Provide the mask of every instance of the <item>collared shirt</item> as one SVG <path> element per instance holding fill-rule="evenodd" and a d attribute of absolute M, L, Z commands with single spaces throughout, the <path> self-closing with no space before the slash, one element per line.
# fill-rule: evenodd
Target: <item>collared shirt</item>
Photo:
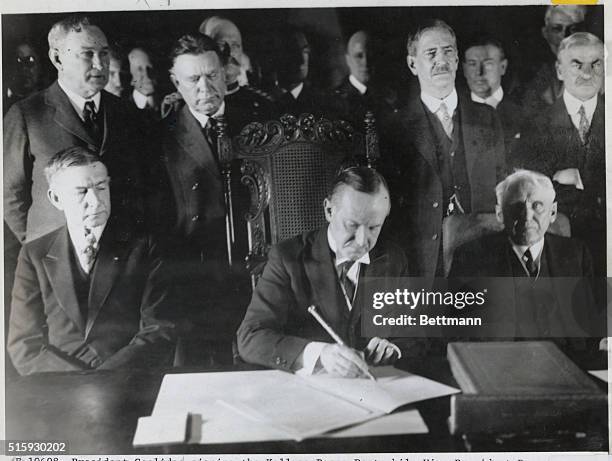
<path fill-rule="evenodd" d="M 355 77 L 351 74 L 349 77 L 349 81 L 353 87 L 354 87 L 358 90 L 361 95 L 365 94 L 367 90 L 367 86 L 362 83 Z"/>
<path fill-rule="evenodd" d="M 146 96 L 136 90 L 133 90 L 132 96 L 136 105 L 138 109 L 144 109 L 148 106 L 154 108 L 154 96 Z"/>
<path fill-rule="evenodd" d="M 291 94 L 294 99 L 297 100 L 302 91 L 304 87 L 304 83 L 302 81 L 301 83 L 291 90 L 290 91 Z"/>
<path fill-rule="evenodd" d="M 58 83 L 60 87 L 68 97 L 71 103 L 78 115 L 81 120 L 83 120 L 83 112 L 86 102 L 93 101 L 94 103 L 96 113 L 99 111 L 100 107 L 101 96 L 100 92 L 87 99 L 82 97 L 65 86 L 62 81 L 58 79 Z"/>
<path fill-rule="evenodd" d="M 85 259 L 84 251 L 88 245 L 85 235 L 85 228 L 82 226 L 72 226 L 67 224 L 69 235 L 79 261 L 83 270 L 87 273 L 88 269 Z M 91 228 L 91 233 L 94 235 L 96 243 L 94 246 L 99 247 L 99 242 L 106 225 L 106 223 L 103 225 Z"/>
<path fill-rule="evenodd" d="M 451 118 L 452 118 L 458 104 L 458 96 L 456 90 L 454 87 L 452 91 L 449 95 L 442 99 L 439 99 L 432 96 L 423 92 L 421 92 L 420 98 L 430 112 L 437 115 L 438 110 L 443 101 L 444 102 Z"/>
<path fill-rule="evenodd" d="M 536 263 L 539 276 L 541 264 L 541 254 L 543 249 L 544 243 L 544 237 L 537 242 L 530 246 L 518 245 L 511 241 L 511 244 L 514 252 L 517 256 L 527 275 L 529 275 L 529 272 L 527 268 L 523 259 L 523 256 L 528 248 L 532 256 L 532 260 Z"/>
<path fill-rule="evenodd" d="M 471 92 L 471 97 L 472 101 L 480 103 L 486 104 L 494 108 L 496 108 L 503 99 L 504 95 L 503 89 L 500 85 L 491 95 L 486 98 L 482 98 L 477 95 L 473 92 Z"/>
<path fill-rule="evenodd" d="M 586 118 L 590 127 L 597 104 L 597 95 L 586 101 L 582 101 L 573 96 L 566 90 L 563 91 L 563 99 L 567 112 L 570 116 L 573 124 L 577 130 L 579 130 L 580 118 L 579 111 L 581 106 L 584 106 Z"/>
<path fill-rule="evenodd" d="M 209 116 L 201 113 L 194 110 L 188 106 L 189 110 L 201 126 L 203 128 L 205 128 L 209 118 Z M 216 118 L 219 116 L 224 114 L 225 106 L 225 101 L 223 101 L 218 110 L 212 116 L 212 118 Z"/>

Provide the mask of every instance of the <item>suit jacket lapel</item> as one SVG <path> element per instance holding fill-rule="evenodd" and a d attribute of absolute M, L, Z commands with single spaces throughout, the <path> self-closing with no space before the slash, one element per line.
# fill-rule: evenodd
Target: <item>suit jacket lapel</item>
<path fill-rule="evenodd" d="M 60 306 L 65 312 L 68 317 L 78 326 L 81 331 L 85 332 L 85 323 L 80 311 L 76 294 L 74 287 L 75 286 L 70 263 L 70 251 L 72 251 L 71 245 L 67 228 L 64 227 L 57 232 L 56 237 L 50 246 L 48 252 L 43 259 L 43 265 L 50 283 Z"/>
<path fill-rule="evenodd" d="M 92 146 L 97 146 L 97 144 L 86 131 L 82 121 L 76 112 L 69 99 L 56 81 L 49 89 L 46 94 L 45 103 L 50 106 L 55 110 L 54 121 L 60 126 L 85 142 Z"/>
<path fill-rule="evenodd" d="M 436 156 L 436 147 L 428 117 L 419 96 L 412 99 L 407 108 L 407 112 L 404 118 L 404 124 L 410 133 L 417 151 L 418 151 L 432 167 L 436 172 L 438 168 Z"/>
<path fill-rule="evenodd" d="M 114 226 L 109 222 L 100 240 L 99 249 L 91 276 L 89 298 L 89 308 L 86 329 L 86 336 L 88 335 L 114 284 L 120 271 L 124 258 L 127 245 L 125 245 L 126 238 L 120 238 L 115 232 Z"/>
<path fill-rule="evenodd" d="M 176 139 L 183 149 L 202 167 L 206 168 L 214 176 L 219 176 L 220 174 L 214 155 L 203 133 L 200 125 L 193 115 L 191 114 L 187 105 L 185 105 L 177 116 Z"/>
<path fill-rule="evenodd" d="M 109 133 L 113 133 L 117 131 L 117 128 L 111 126 L 110 124 L 117 121 L 119 117 L 109 112 L 112 110 L 111 105 L 108 101 L 108 96 L 105 91 L 101 91 L 101 101 L 100 110 L 102 114 L 103 118 L 103 135 L 101 143 L 100 152 L 100 156 L 103 156 L 105 154 L 108 147 L 109 139 Z"/>
<path fill-rule="evenodd" d="M 310 254 L 304 254 L 304 264 L 306 275 L 309 280 L 309 285 L 311 289 L 311 297 L 319 309 L 322 315 L 332 326 L 341 324 L 341 319 L 346 319 L 349 312 L 342 293 L 340 289 L 336 275 L 336 270 L 333 264 L 331 253 L 327 240 L 327 227 L 316 232 L 313 239 Z M 338 334 L 343 334 L 339 330 Z"/>

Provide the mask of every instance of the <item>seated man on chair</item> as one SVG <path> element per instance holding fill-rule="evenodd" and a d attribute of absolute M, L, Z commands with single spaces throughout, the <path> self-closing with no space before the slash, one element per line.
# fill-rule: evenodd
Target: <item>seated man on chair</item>
<path fill-rule="evenodd" d="M 7 348 L 14 365 L 21 375 L 43 372 L 81 370 L 171 364 L 173 335 L 173 324 L 159 319 L 168 304 L 167 292 L 162 280 L 162 264 L 155 245 L 148 237 L 139 235 L 125 227 L 111 217 L 109 178 L 106 167 L 96 154 L 83 147 L 74 146 L 66 149 L 53 156 L 44 172 L 49 183 L 48 196 L 53 206 L 64 213 L 64 226 L 24 245 L 19 256 L 13 292 Z"/>
<path fill-rule="evenodd" d="M 279 243 L 270 250 L 266 267 L 257 285 L 238 333 L 238 346 L 241 357 L 248 362 L 291 371 L 317 372 L 320 368 L 332 374 L 348 377 L 363 377 L 367 360 L 374 364 L 390 363 L 401 355 L 396 345 L 384 339 L 373 338 L 365 342 L 359 337 L 361 281 L 364 277 L 398 277 L 406 274 L 406 261 L 402 251 L 388 242 L 377 242 L 381 229 L 390 210 L 390 195 L 384 178 L 374 170 L 364 167 L 351 167 L 338 174 L 324 203 L 324 210 L 328 225 L 321 229 L 303 234 Z M 316 305 L 321 315 L 346 345 L 332 344 L 331 337 L 308 312 L 309 305 Z M 360 351 L 365 344 L 364 356 Z"/>

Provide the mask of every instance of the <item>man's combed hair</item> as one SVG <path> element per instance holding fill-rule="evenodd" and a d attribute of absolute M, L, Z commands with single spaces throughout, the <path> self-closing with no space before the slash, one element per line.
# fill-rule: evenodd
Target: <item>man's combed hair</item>
<path fill-rule="evenodd" d="M 81 32 L 85 26 L 92 26 L 96 25 L 86 16 L 80 14 L 76 14 L 67 17 L 55 23 L 51 28 L 48 34 L 48 42 L 50 49 L 56 49 L 60 47 L 61 43 L 70 32 Z"/>
<path fill-rule="evenodd" d="M 518 182 L 526 182 L 540 186 L 551 194 L 552 201 L 554 201 L 556 195 L 552 181 L 548 176 L 531 170 L 518 169 L 504 179 L 496 186 L 495 191 L 498 205 L 502 205 L 504 196 L 509 188 L 514 184 Z"/>
<path fill-rule="evenodd" d="M 587 8 L 585 5 L 551 5 L 547 7 L 547 9 L 544 18 L 545 25 L 549 25 L 553 12 L 560 12 L 565 15 L 571 18 L 574 23 L 582 23 L 585 19 Z"/>
<path fill-rule="evenodd" d="M 471 37 L 463 44 L 462 49 L 462 54 L 464 62 L 465 60 L 465 52 L 473 47 L 486 46 L 493 46 L 497 48 L 500 52 L 500 58 L 501 60 L 505 59 L 505 54 L 503 46 L 501 42 L 496 38 L 490 35 L 483 34 L 479 34 Z"/>
<path fill-rule="evenodd" d="M 178 56 L 187 54 L 196 55 L 203 54 L 210 51 L 214 51 L 219 57 L 223 64 L 225 60 L 215 41 L 207 35 L 198 35 L 186 34 L 179 38 L 172 49 L 169 56 L 170 61 L 173 65 Z"/>
<path fill-rule="evenodd" d="M 53 177 L 59 172 L 69 167 L 90 165 L 102 161 L 98 155 L 92 151 L 82 146 L 73 146 L 62 150 L 55 154 L 49 161 L 47 165 L 44 169 L 44 173 L 48 183 L 51 184 Z"/>
<path fill-rule="evenodd" d="M 386 181 L 383 176 L 374 169 L 364 166 L 353 166 L 343 169 L 337 174 L 331 185 L 328 197 L 330 201 L 340 187 L 344 186 L 348 186 L 359 192 L 372 194 L 378 192 L 382 186 L 389 195 L 389 188 Z"/>
<path fill-rule="evenodd" d="M 577 32 L 563 39 L 560 43 L 557 56 L 559 57 L 563 51 L 571 48 L 577 46 L 599 46 L 603 47 L 603 42 L 595 35 L 591 33 L 587 32 Z"/>
<path fill-rule="evenodd" d="M 426 21 L 422 24 L 412 33 L 408 37 L 407 44 L 408 56 L 416 56 L 417 52 L 417 46 L 420 39 L 424 33 L 432 29 L 443 29 L 449 32 L 453 39 L 455 43 L 455 48 L 457 42 L 455 33 L 453 29 L 445 22 L 439 19 L 434 19 Z"/>

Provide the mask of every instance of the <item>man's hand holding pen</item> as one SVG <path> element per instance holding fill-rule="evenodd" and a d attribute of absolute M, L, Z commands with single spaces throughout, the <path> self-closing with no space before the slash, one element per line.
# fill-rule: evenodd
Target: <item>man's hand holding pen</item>
<path fill-rule="evenodd" d="M 365 350 L 361 352 L 344 345 L 334 344 L 329 344 L 322 349 L 319 359 L 321 365 L 328 373 L 339 376 L 349 378 L 373 378 L 369 370 L 369 365 L 385 365 L 393 363 L 398 359 L 399 355 L 397 351 L 397 347 L 387 340 L 375 337 L 371 339 Z"/>

